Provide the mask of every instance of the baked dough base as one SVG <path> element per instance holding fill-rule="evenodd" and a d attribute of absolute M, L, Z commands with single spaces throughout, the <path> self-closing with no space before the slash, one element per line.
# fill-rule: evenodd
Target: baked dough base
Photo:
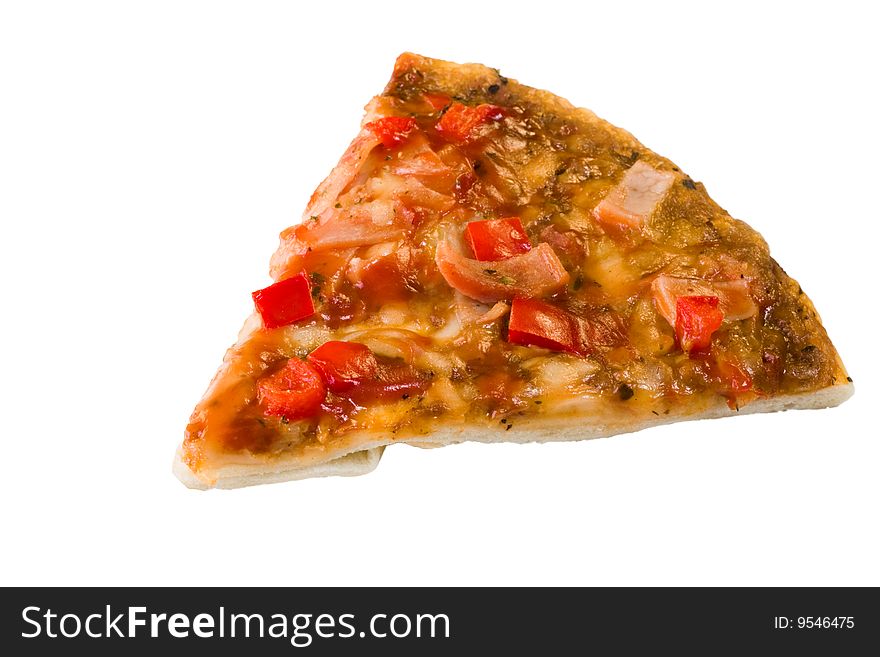
<path fill-rule="evenodd" d="M 172 468 L 176 477 L 189 488 L 203 490 L 212 488 L 231 489 L 263 484 L 333 476 L 356 476 L 370 473 L 376 468 L 381 458 L 384 447 L 376 448 L 353 452 L 326 462 L 304 467 L 299 462 L 281 458 L 265 462 L 261 464 L 233 465 L 227 466 L 212 474 L 208 473 L 197 475 L 184 463 L 180 449 L 176 452 Z"/>
<path fill-rule="evenodd" d="M 421 437 L 391 439 L 384 432 L 372 431 L 351 432 L 349 443 L 373 445 L 368 449 L 338 455 L 327 461 L 303 467 L 300 456 L 276 457 L 257 463 L 227 465 L 212 472 L 193 473 L 183 462 L 180 450 L 175 456 L 173 472 L 189 488 L 201 489 L 218 488 L 229 489 L 261 484 L 330 476 L 355 476 L 368 473 L 376 468 L 386 445 L 400 443 L 426 448 L 440 447 L 467 441 L 490 443 L 512 442 L 517 443 L 579 441 L 612 436 L 676 422 L 718 418 L 738 415 L 802 409 L 819 409 L 837 406 L 853 395 L 854 387 L 850 382 L 811 392 L 758 399 L 738 410 L 731 410 L 720 396 L 717 403 L 702 407 L 671 410 L 668 414 L 633 417 L 620 416 L 599 418 L 591 414 L 567 414 L 557 417 L 539 417 L 517 421 L 514 431 L 470 426 L 463 424 L 435 428 L 429 438 Z"/>

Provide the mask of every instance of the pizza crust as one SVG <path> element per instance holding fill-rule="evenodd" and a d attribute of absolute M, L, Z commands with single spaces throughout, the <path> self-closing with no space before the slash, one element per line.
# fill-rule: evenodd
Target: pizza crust
<path fill-rule="evenodd" d="M 303 467 L 299 459 L 281 459 L 246 465 L 238 464 L 224 467 L 213 473 L 203 472 L 197 475 L 185 463 L 180 449 L 176 452 L 172 467 L 173 474 L 189 488 L 203 490 L 212 488 L 231 489 L 263 484 L 332 476 L 356 476 L 371 473 L 377 466 L 384 450 L 384 446 L 350 453 L 325 462 Z"/>
<path fill-rule="evenodd" d="M 713 419 L 740 415 L 795 410 L 821 409 L 837 406 L 851 397 L 854 391 L 853 384 L 847 383 L 813 392 L 759 399 L 737 410 L 730 409 L 724 400 L 695 412 L 691 409 L 683 408 L 658 416 L 651 415 L 636 419 L 607 417 L 597 420 L 594 415 L 569 415 L 557 418 L 535 418 L 516 422 L 512 431 L 503 430 L 458 428 L 439 429 L 430 439 L 402 441 L 417 447 L 434 448 L 465 441 L 491 443 L 569 442 L 609 437 L 634 432 L 661 425 L 694 420 Z"/>
<path fill-rule="evenodd" d="M 328 461 L 303 467 L 300 456 L 282 457 L 260 463 L 228 465 L 211 474 L 195 475 L 182 461 L 180 451 L 176 454 L 173 469 L 176 476 L 188 487 L 199 489 L 218 488 L 229 489 L 254 485 L 329 476 L 355 476 L 369 473 L 377 467 L 385 446 L 399 443 L 424 448 L 435 448 L 463 442 L 514 443 L 579 441 L 630 433 L 660 425 L 693 420 L 711 419 L 739 415 L 803 409 L 819 409 L 837 406 L 853 395 L 854 387 L 850 382 L 807 393 L 759 399 L 737 410 L 730 409 L 724 399 L 719 397 L 717 402 L 698 409 L 683 407 L 658 416 L 651 414 L 636 418 L 611 414 L 598 418 L 593 414 L 572 413 L 556 417 L 538 417 L 517 421 L 512 430 L 460 424 L 436 429 L 429 438 L 421 437 L 391 439 L 384 432 L 356 431 L 348 436 L 347 444 L 371 445 L 371 448 L 338 456 Z"/>

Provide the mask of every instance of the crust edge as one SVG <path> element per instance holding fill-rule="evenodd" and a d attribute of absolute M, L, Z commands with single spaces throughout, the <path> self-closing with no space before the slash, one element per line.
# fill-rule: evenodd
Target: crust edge
<path fill-rule="evenodd" d="M 552 421 L 537 419 L 517 423 L 516 431 L 486 431 L 487 437 L 474 436 L 466 430 L 461 431 L 462 437 L 458 440 L 412 440 L 404 442 L 413 446 L 431 448 L 467 441 L 490 443 L 499 442 L 525 443 L 536 442 L 564 442 L 596 439 L 631 433 L 658 426 L 688 421 L 714 419 L 743 415 L 794 410 L 815 410 L 839 406 L 854 394 L 854 384 L 846 383 L 810 392 L 756 400 L 737 411 L 729 408 L 724 400 L 696 411 L 686 409 L 665 415 L 626 419 L 618 422 L 596 423 L 592 426 L 588 425 L 589 415 L 569 416 Z"/>
<path fill-rule="evenodd" d="M 200 476 L 193 472 L 185 463 L 180 448 L 176 451 L 172 466 L 172 472 L 184 485 L 191 489 L 206 490 L 213 488 L 231 489 L 271 483 L 335 476 L 358 476 L 370 473 L 377 467 L 384 450 L 384 445 L 347 454 L 326 462 L 304 467 L 282 460 L 258 464 L 228 466 L 219 470 L 214 477 Z"/>
<path fill-rule="evenodd" d="M 849 399 L 854 392 L 853 383 L 845 383 L 815 391 L 756 400 L 739 410 L 731 410 L 723 400 L 698 410 L 686 409 L 666 415 L 622 419 L 616 422 L 595 422 L 595 418 L 585 414 L 569 414 L 555 419 L 537 418 L 518 423 L 515 431 L 500 431 L 482 427 L 457 426 L 440 429 L 429 440 L 419 437 L 392 441 L 380 432 L 362 432 L 359 437 L 372 446 L 367 449 L 346 454 L 326 462 L 304 467 L 294 459 L 277 459 L 267 463 L 237 464 L 218 469 L 212 478 L 196 476 L 184 463 L 179 449 L 175 456 L 173 471 L 179 480 L 190 488 L 205 490 L 212 488 L 231 489 L 261 484 L 330 476 L 356 476 L 369 473 L 376 468 L 386 445 L 399 443 L 424 448 L 438 447 L 465 442 L 500 443 L 562 442 L 588 440 L 635 432 L 661 425 L 693 420 L 713 419 L 740 415 L 795 410 L 821 409 L 837 406 Z"/>

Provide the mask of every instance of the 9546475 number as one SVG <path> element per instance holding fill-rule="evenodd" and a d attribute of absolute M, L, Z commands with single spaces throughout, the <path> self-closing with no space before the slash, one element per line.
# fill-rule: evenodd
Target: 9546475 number
<path fill-rule="evenodd" d="M 778 616 L 774 618 L 774 629 L 853 629 L 855 625 L 854 621 L 854 617 L 834 616 L 806 616 L 792 617 Z"/>

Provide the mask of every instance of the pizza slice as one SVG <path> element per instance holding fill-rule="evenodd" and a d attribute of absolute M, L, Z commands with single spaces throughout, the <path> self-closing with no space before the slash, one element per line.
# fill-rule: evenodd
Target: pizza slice
<path fill-rule="evenodd" d="M 328 178 L 314 191 L 300 223 L 284 231 L 271 264 L 272 284 L 254 293 L 255 309 L 190 421 L 174 469 L 192 487 L 230 487 L 315 476 L 361 474 L 375 467 L 385 446 L 398 442 L 431 447 L 471 440 L 485 442 L 579 440 L 633 431 L 664 423 L 745 413 L 834 406 L 852 395 L 853 386 L 808 297 L 771 257 L 761 235 L 714 204 L 703 186 L 625 132 L 551 94 L 526 87 L 482 65 L 460 65 L 404 53 L 398 60 L 388 87 L 368 104 L 362 127 Z"/>

